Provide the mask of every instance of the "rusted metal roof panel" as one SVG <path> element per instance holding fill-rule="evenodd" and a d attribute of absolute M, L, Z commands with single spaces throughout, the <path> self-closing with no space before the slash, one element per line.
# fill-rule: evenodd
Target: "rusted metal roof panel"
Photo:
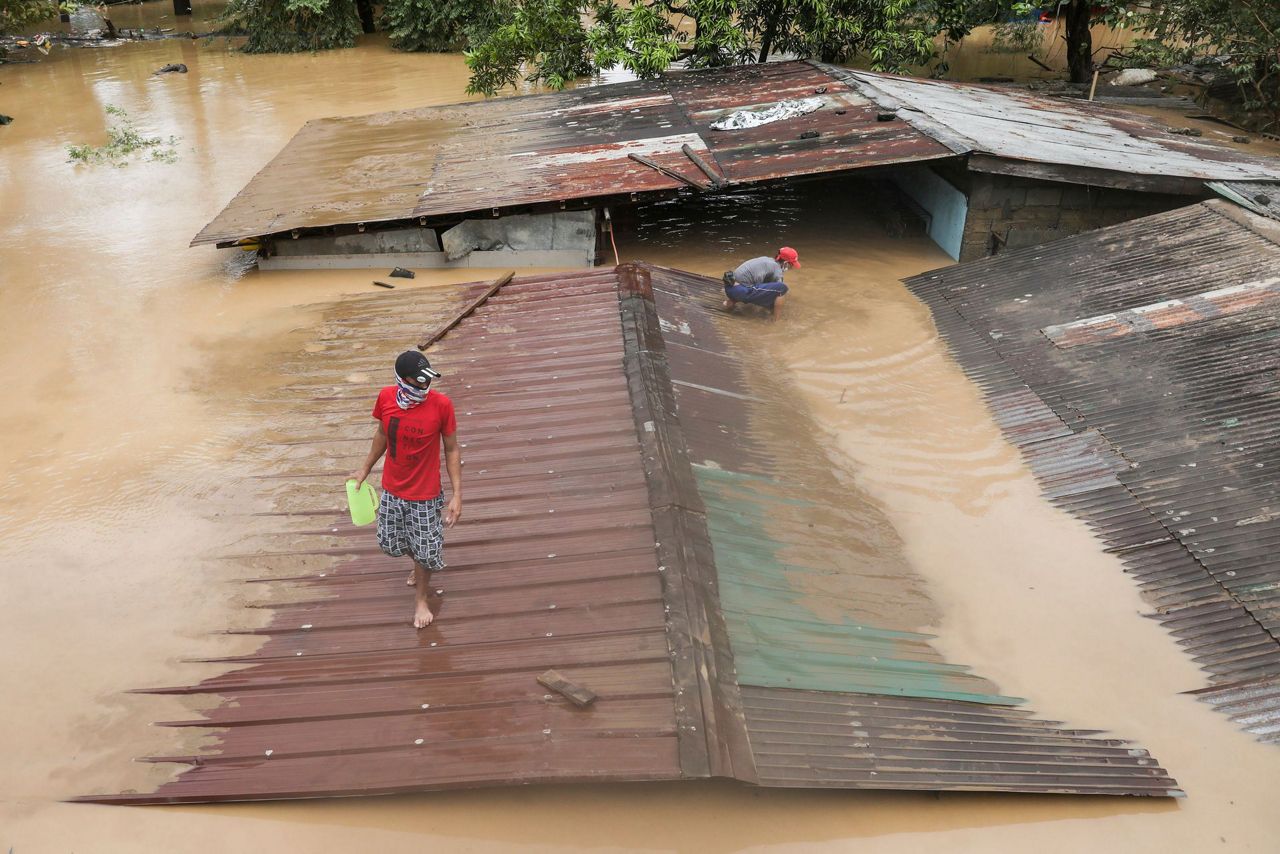
<path fill-rule="evenodd" d="M 323 227 L 427 218 L 436 221 L 535 208 L 583 207 L 696 187 L 702 190 L 967 155 L 972 168 L 1020 173 L 1037 164 L 1063 170 L 1032 177 L 1170 190 L 1154 181 L 1174 182 L 1173 191 L 1199 193 L 1202 181 L 1280 181 L 1280 162 L 1172 134 L 1153 118 L 1091 103 L 995 88 L 853 71 L 819 63 L 798 61 L 665 74 L 658 79 L 580 88 L 557 93 L 310 121 L 193 241 L 193 246 Z M 817 111 L 748 129 L 717 131 L 710 125 L 736 110 L 768 107 L 785 99 L 820 100 Z M 715 183 L 683 152 L 686 146 L 718 173 Z M 667 170 L 666 174 L 630 158 L 639 154 Z"/>
<path fill-rule="evenodd" d="M 924 699 L 751 688 L 743 691 L 762 785 L 789 787 L 822 787 L 865 789 L 980 791 L 1180 796 L 1176 783 L 1146 751 L 1119 740 L 1097 738 L 1093 732 L 1065 730 L 1058 723 L 1033 719 L 1028 712 L 1007 707 Z"/>
<path fill-rule="evenodd" d="M 1053 164 L 1121 175 L 1178 177 L 1223 181 L 1280 181 L 1280 162 L 1169 132 L 1166 125 L 1151 117 L 1076 99 L 1052 98 L 1006 88 L 849 71 L 836 72 L 860 86 L 861 90 L 883 107 L 897 107 L 899 114 L 919 129 L 948 144 L 959 153 L 982 153 L 1005 161 Z"/>
<path fill-rule="evenodd" d="M 1179 795 L 1176 784 L 1143 750 L 1037 719 L 968 668 L 945 660 L 919 627 L 938 622 L 923 581 L 911 570 L 884 519 L 870 502 L 851 501 L 848 488 L 836 479 L 817 432 L 791 389 L 771 372 L 757 369 L 758 358 L 729 333 L 742 322 L 719 311 L 720 283 L 675 270 L 651 268 L 653 296 L 663 332 L 661 345 L 680 428 L 681 459 L 687 460 L 716 568 L 716 582 L 756 772 L 761 785 L 865 788 Z"/>
<path fill-rule="evenodd" d="M 670 76 L 666 84 L 731 185 L 846 171 L 905 162 L 917 162 L 953 156 L 951 151 L 898 118 L 886 113 L 848 84 L 806 61 L 748 66 Z M 802 116 L 749 129 L 725 131 L 711 130 L 710 125 L 737 110 L 763 108 L 783 100 L 798 100 L 810 98 L 822 100 L 822 108 Z"/>
<path fill-rule="evenodd" d="M 1098 343 L 1141 332 L 1172 328 L 1183 325 L 1246 312 L 1280 297 L 1280 276 L 1269 276 L 1262 279 L 1226 286 L 1183 298 L 1170 299 L 1066 323 L 1048 326 L 1041 330 L 1047 338 L 1059 347 L 1071 347 Z"/>
<path fill-rule="evenodd" d="M 416 216 L 482 211 L 535 202 L 553 202 L 622 191 L 643 192 L 675 189 L 681 183 L 627 158 L 630 152 L 670 161 L 672 147 L 688 169 L 693 167 L 681 152 L 682 143 L 706 150 L 699 139 L 689 133 L 677 106 L 661 88 L 647 83 L 627 83 L 604 87 L 588 87 L 554 95 L 539 95 L 310 121 L 193 241 L 194 245 L 324 226 L 409 219 Z"/>
<path fill-rule="evenodd" d="M 949 149 L 882 111 L 843 82 L 809 63 L 792 62 L 663 75 L 660 79 L 581 88 L 557 93 L 310 121 L 193 241 L 193 245 L 224 242 L 305 228 L 481 214 L 536 205 L 590 204 L 595 200 L 676 191 L 687 183 L 630 159 L 632 153 L 643 156 L 706 189 L 712 183 L 682 150 L 686 145 L 717 169 L 726 186 L 953 156 Z M 748 130 L 712 131 L 709 124 L 737 109 L 759 107 L 798 97 L 819 98 L 824 104 L 814 113 Z"/>
<path fill-rule="evenodd" d="M 278 466 L 262 478 L 278 502 L 269 546 L 227 557 L 253 565 L 263 626 L 235 630 L 262 640 L 250 654 L 216 659 L 226 671 L 197 683 L 149 690 L 201 699 L 206 710 L 162 725 L 207 733 L 200 745 L 147 758 L 186 769 L 154 791 L 84 798 L 107 803 L 171 803 L 372 794 L 533 782 L 730 778 L 761 785 L 1178 795 L 1175 783 L 1142 752 L 1012 710 L 989 682 L 942 658 L 918 627 L 932 622 L 932 604 L 904 561 L 872 548 L 866 532 L 886 524 L 871 504 L 846 500 L 797 405 L 779 385 L 748 376 L 749 354 L 730 344 L 712 307 L 719 283 L 674 271 L 626 266 L 613 270 L 514 279 L 456 324 L 485 284 L 462 287 L 447 301 L 436 292 L 405 292 L 338 306 L 324 319 L 325 336 L 286 368 L 294 376 Z M 447 534 L 447 569 L 433 577 L 435 622 L 421 632 L 410 627 L 405 560 L 383 557 L 369 528 L 353 528 L 335 505 L 334 488 L 368 441 L 368 404 L 391 353 L 433 330 L 453 327 L 429 352 L 457 406 L 466 484 L 465 518 Z M 537 683 L 549 668 L 598 694 L 585 709 Z M 724 431 L 750 439 L 730 454 Z M 439 323 L 418 329 L 425 307 Z"/>
<path fill-rule="evenodd" d="M 976 263 L 917 276 L 907 284 L 930 305 L 940 331 L 1000 418 L 1010 394 L 1033 393 L 1068 432 L 1050 437 L 1006 435 L 1021 448 L 1051 498 L 1085 519 L 1120 557 L 1161 619 L 1217 686 L 1280 677 L 1280 567 L 1273 558 L 1280 535 L 1280 495 L 1273 469 L 1280 465 L 1280 389 L 1275 380 L 1280 361 L 1280 308 L 1263 277 L 1280 267 L 1280 225 L 1223 201 L 1213 201 Z"/>
<path fill-rule="evenodd" d="M 535 781 L 676 779 L 682 776 L 678 710 L 699 704 L 677 701 L 654 530 L 623 363 L 615 277 L 611 270 L 572 276 L 515 279 L 429 351 L 456 403 L 465 463 L 467 514 L 448 537 L 448 569 L 434 576 L 436 623 L 418 632 L 408 622 L 412 602 L 404 583 L 407 561 L 382 556 L 369 528 L 354 528 L 335 506 L 336 485 L 369 439 L 368 408 L 378 381 L 307 390 L 316 380 L 305 378 L 293 427 L 303 438 L 328 423 L 331 435 L 293 446 L 295 462 L 269 478 L 278 487 L 284 548 L 260 550 L 240 558 L 266 568 L 268 625 L 250 631 L 264 642 L 250 655 L 222 660 L 228 671 L 197 684 L 157 690 L 213 698 L 205 715 L 169 726 L 217 727 L 207 745 L 193 754 L 152 757 L 191 766 L 156 792 L 101 800 L 146 803 L 366 794 Z M 326 377 L 385 374 L 388 356 L 421 334 L 353 351 L 350 340 L 375 341 L 387 320 L 410 310 L 423 298 L 407 292 L 338 307 L 327 317 L 321 355 L 304 358 L 307 368 Z M 537 684 L 536 676 L 552 668 L 596 692 L 600 699 L 584 710 Z M 320 562 L 301 572 L 291 569 L 301 557 Z M 457 290 L 456 308 L 480 288 Z"/>

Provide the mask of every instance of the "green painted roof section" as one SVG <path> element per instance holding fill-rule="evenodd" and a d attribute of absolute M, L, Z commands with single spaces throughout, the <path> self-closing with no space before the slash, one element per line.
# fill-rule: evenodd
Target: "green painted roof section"
<path fill-rule="evenodd" d="M 721 606 L 729 632 L 739 684 L 763 687 L 893 695 L 1005 705 L 1019 704 L 1024 700 L 992 693 L 992 683 L 969 674 L 967 667 L 945 663 L 929 643 L 930 635 L 877 626 L 851 615 L 868 612 L 879 600 L 858 596 L 858 579 L 851 576 L 841 553 L 846 546 L 833 528 L 822 521 L 830 511 L 799 489 L 759 476 L 703 465 L 693 465 L 716 560 Z"/>

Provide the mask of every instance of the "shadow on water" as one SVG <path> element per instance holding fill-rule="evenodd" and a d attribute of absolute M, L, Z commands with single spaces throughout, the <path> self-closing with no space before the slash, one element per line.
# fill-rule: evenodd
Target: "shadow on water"
<path fill-rule="evenodd" d="M 459 842 L 530 843 L 564 848 L 606 846 L 637 850 L 655 849 L 719 854 L 756 846 L 782 846 L 872 839 L 901 834 L 922 834 L 944 832 L 1041 824 L 1066 820 L 1177 812 L 1177 803 L 1165 800 L 1030 795 L 946 794 L 755 789 L 728 782 L 617 785 L 604 787 L 583 785 L 484 790 L 372 798 L 359 801 L 320 801 L 191 808 L 173 806 L 165 811 L 224 814 L 354 828 L 366 827 L 411 832 L 426 829 Z M 449 827 L 450 814 L 466 814 L 466 826 Z"/>

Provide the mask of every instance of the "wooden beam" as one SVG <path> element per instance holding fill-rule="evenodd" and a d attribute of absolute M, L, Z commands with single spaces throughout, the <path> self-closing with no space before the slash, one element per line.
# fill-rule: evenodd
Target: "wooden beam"
<path fill-rule="evenodd" d="M 683 183 L 700 191 L 705 190 L 705 187 L 691 179 L 673 170 L 663 166 L 644 156 L 635 153 L 631 153 L 627 156 L 631 159 Z"/>
<path fill-rule="evenodd" d="M 720 188 L 726 185 L 728 181 L 718 173 L 715 169 L 687 144 L 683 144 L 682 149 L 683 153 L 705 174 L 715 188 Z"/>
<path fill-rule="evenodd" d="M 537 682 L 547 688 L 563 695 L 579 707 L 587 707 L 597 699 L 596 693 L 567 679 L 556 670 L 551 669 L 538 676 Z"/>
<path fill-rule="evenodd" d="M 514 276 L 514 271 L 510 271 L 497 279 L 479 296 L 466 305 L 454 318 L 439 327 L 418 345 L 416 349 L 425 350 L 445 336 L 449 332 L 504 286 L 510 282 Z"/>

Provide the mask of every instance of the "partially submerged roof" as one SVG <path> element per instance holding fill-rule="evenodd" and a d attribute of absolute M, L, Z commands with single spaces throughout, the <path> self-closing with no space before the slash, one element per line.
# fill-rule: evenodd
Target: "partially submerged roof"
<path fill-rule="evenodd" d="M 1280 742 L 1280 564 L 1275 557 L 1280 531 L 1280 291 L 1280 223 L 1217 200 L 909 279 L 908 286 L 930 305 L 937 325 L 963 367 L 982 387 L 1008 438 L 1021 447 L 1051 498 L 1088 521 L 1126 565 L 1160 619 L 1208 674 L 1212 687 L 1201 694 L 1265 741 Z"/>
<path fill-rule="evenodd" d="M 685 145 L 711 166 L 720 181 L 734 185 L 951 156 L 951 151 L 896 119 L 878 120 L 879 108 L 848 85 L 807 63 L 787 63 L 665 75 L 660 79 L 579 88 L 563 92 L 309 122 L 194 240 L 193 245 L 323 226 L 525 210 L 532 206 L 586 206 L 633 199 L 633 194 L 670 193 L 688 184 L 629 158 L 635 153 L 708 188 L 713 183 L 683 151 Z M 785 98 L 820 97 L 824 109 L 798 118 L 741 131 L 711 131 L 710 124 L 736 110 L 764 106 Z"/>
<path fill-rule="evenodd" d="M 1280 180 L 1280 163 L 1174 134 L 1153 118 L 1101 105 L 998 88 L 851 71 L 806 60 L 666 74 L 657 79 L 579 88 L 564 92 L 310 121 L 193 241 L 193 245 L 363 223 L 439 221 L 514 212 L 590 207 L 667 194 L 692 186 L 708 192 L 751 184 L 965 156 L 972 168 L 1062 181 L 1168 192 L 1200 193 L 1202 181 Z M 713 130 L 710 125 L 732 113 L 799 99 L 816 99 L 821 107 L 806 114 L 742 130 Z M 644 156 L 667 172 L 641 164 L 629 155 Z M 708 165 L 710 177 L 693 158 Z"/>
<path fill-rule="evenodd" d="M 186 770 L 154 791 L 87 798 L 111 803 L 167 803 L 385 793 L 533 782 L 727 778 L 765 786 L 1179 795 L 1176 782 L 1140 747 L 1036 718 L 986 679 L 943 657 L 920 629 L 938 617 L 875 508 L 837 481 L 802 407 L 779 380 L 752 369 L 752 355 L 725 336 L 713 280 L 661 268 L 625 266 L 582 273 L 518 278 L 494 294 L 429 350 L 458 409 L 467 498 L 464 520 L 447 535 L 448 569 L 436 575 L 438 620 L 422 632 L 410 627 L 405 562 L 380 555 L 370 528 L 353 528 L 333 499 L 351 459 L 364 451 L 373 386 L 339 379 L 384 370 L 387 355 L 412 342 L 378 330 L 412 316 L 416 296 L 398 293 L 334 309 L 294 400 L 297 462 L 273 474 L 281 502 L 280 533 L 315 543 L 250 555 L 272 592 L 262 648 L 226 662 L 226 672 L 194 685 L 157 689 L 202 698 L 212 705 L 200 717 L 168 725 L 212 729 L 206 749 L 156 760 L 183 764 Z M 549 668 L 599 696 L 583 709 L 536 681 Z"/>
<path fill-rule="evenodd" d="M 885 108 L 892 108 L 916 128 L 949 146 L 956 153 L 970 154 L 969 169 L 1035 178 L 1161 192 L 1197 192 L 1204 181 L 1280 181 L 1280 160 L 1250 155 L 1233 148 L 1173 133 L 1166 124 L 1146 115 L 1072 98 L 1047 97 L 1015 89 L 837 70 L 832 73 L 858 81 L 859 89 Z"/>

